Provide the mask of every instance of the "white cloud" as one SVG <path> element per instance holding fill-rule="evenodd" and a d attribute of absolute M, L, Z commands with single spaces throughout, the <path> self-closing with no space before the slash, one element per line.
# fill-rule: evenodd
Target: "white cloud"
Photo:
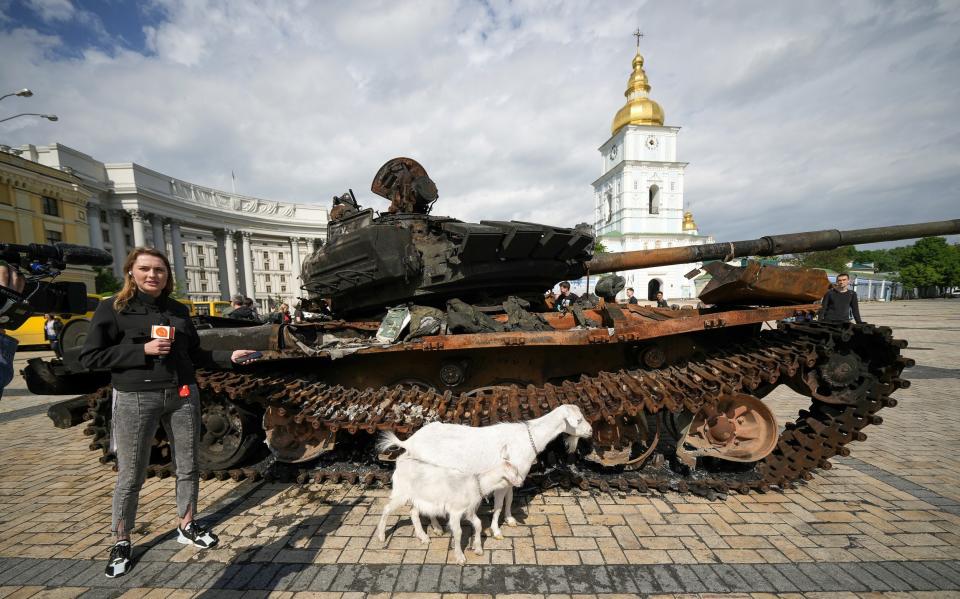
<path fill-rule="evenodd" d="M 58 113 L 60 123 L 13 121 L 0 130 L 0 141 L 11 145 L 59 141 L 106 161 L 135 161 L 173 176 L 227 189 L 234 169 L 242 192 L 273 199 L 322 202 L 352 186 L 362 201 L 381 209 L 387 204 L 367 191 L 378 166 L 393 156 L 408 155 L 421 161 L 441 189 L 436 212 L 466 219 L 522 219 L 569 225 L 591 219 L 593 181 L 599 174 L 598 146 L 606 140 L 613 115 L 621 105 L 633 51 L 630 33 L 638 24 L 648 34 L 643 44 L 653 97 L 665 107 L 668 124 L 681 126 L 681 159 L 689 162 L 685 188 L 700 228 L 720 239 L 832 226 L 853 227 L 953 217 L 960 178 L 960 143 L 953 114 L 960 98 L 960 50 L 955 37 L 960 16 L 955 4 L 799 3 L 675 3 L 665 4 L 462 2 L 380 2 L 329 4 L 308 2 L 230 3 L 157 0 L 153 12 L 164 17 L 146 30 L 150 57 L 126 50 L 85 52 L 81 58 L 51 58 L 52 39 L 23 27 L 0 34 L 0 55 L 7 57 L 0 79 L 3 88 L 32 87 L 31 111 Z M 51 1 L 36 6 L 49 20 L 75 6 Z"/>

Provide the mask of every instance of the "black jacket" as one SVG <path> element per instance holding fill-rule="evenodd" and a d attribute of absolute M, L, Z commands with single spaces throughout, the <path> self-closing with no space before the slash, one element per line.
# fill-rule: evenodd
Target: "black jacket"
<path fill-rule="evenodd" d="M 835 288 L 831 288 L 827 292 L 822 300 L 821 307 L 819 314 L 819 320 L 827 322 L 849 322 L 851 315 L 858 324 L 862 322 L 859 310 L 857 293 L 850 288 L 845 292 L 841 292 Z"/>
<path fill-rule="evenodd" d="M 119 314 L 114 308 L 115 296 L 101 301 L 95 311 L 79 360 L 88 369 L 111 370 L 113 387 L 121 391 L 149 391 L 196 383 L 194 372 L 197 366 L 231 367 L 229 351 L 209 351 L 201 349 L 199 338 L 185 306 L 165 295 L 155 298 L 139 291 Z M 175 331 L 171 353 L 161 358 L 144 354 L 144 345 L 150 342 L 151 325 L 168 325 L 174 327 Z"/>

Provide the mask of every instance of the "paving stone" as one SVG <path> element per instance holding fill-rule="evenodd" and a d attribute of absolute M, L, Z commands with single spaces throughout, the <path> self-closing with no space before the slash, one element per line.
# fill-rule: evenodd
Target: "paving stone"
<path fill-rule="evenodd" d="M 826 590 L 819 582 L 809 578 L 795 565 L 791 564 L 777 564 L 773 566 L 778 570 L 801 592 L 812 592 Z"/>
<path fill-rule="evenodd" d="M 736 566 L 729 564 L 712 564 L 711 567 L 719 578 L 723 580 L 725 585 L 730 591 L 737 592 L 749 592 L 752 586 L 738 574 Z"/>
<path fill-rule="evenodd" d="M 466 593 L 479 593 L 484 590 L 482 585 L 483 577 L 483 566 L 464 566 L 461 576 L 461 592 Z M 394 589 L 399 592 L 399 588 Z"/>
<path fill-rule="evenodd" d="M 845 572 L 853 578 L 860 581 L 869 591 L 880 592 L 889 591 L 893 589 L 891 585 L 875 575 L 866 566 L 866 564 L 848 563 L 838 563 L 837 568 Z"/>
<path fill-rule="evenodd" d="M 330 588 L 337 577 L 340 573 L 340 569 L 337 565 L 328 564 L 320 566 L 319 571 L 311 582 L 308 590 L 316 592 L 325 592 Z"/>
<path fill-rule="evenodd" d="M 677 565 L 672 568 L 681 584 L 683 593 L 701 593 L 712 592 L 700 579 L 694 571 L 692 566 L 688 565 Z"/>
<path fill-rule="evenodd" d="M 418 579 L 420 572 L 420 566 L 405 566 L 399 570 L 397 578 L 395 582 L 394 591 L 398 593 L 411 593 L 416 591 Z"/>
<path fill-rule="evenodd" d="M 442 567 L 439 582 L 439 586 L 438 591 L 442 593 L 454 593 L 459 592 L 460 586 L 460 582 L 461 566 L 453 565 L 447 565 Z"/>
<path fill-rule="evenodd" d="M 559 566 L 548 566 L 543 568 L 546 585 L 544 588 L 547 592 L 557 594 L 570 592 L 570 586 L 567 577 L 567 569 Z"/>
<path fill-rule="evenodd" d="M 883 564 L 886 568 L 898 577 L 912 586 L 910 590 L 919 591 L 925 591 L 934 590 L 938 588 L 933 582 L 928 580 L 900 563 L 894 562 L 888 562 Z"/>
<path fill-rule="evenodd" d="M 439 580 L 442 567 L 439 565 L 430 564 L 422 566 L 416 589 L 417 592 L 430 593 L 434 593 L 439 592 Z M 484 577 L 486 580 L 486 572 Z"/>
<path fill-rule="evenodd" d="M 604 567 L 590 566 L 571 566 L 566 569 L 567 581 L 572 593 L 608 593 L 613 591 L 613 587 L 610 579 Z"/>
<path fill-rule="evenodd" d="M 889 587 L 892 591 L 907 591 L 911 590 L 911 585 L 894 574 L 884 567 L 884 564 L 865 562 L 859 566 L 880 580 Z"/>
<path fill-rule="evenodd" d="M 837 590 L 841 590 L 853 592 L 864 592 L 872 590 L 837 564 L 823 563 L 817 563 L 817 567 L 832 579 L 837 582 Z M 797 564 L 802 568 L 803 564 Z"/>
<path fill-rule="evenodd" d="M 730 592 L 730 587 L 713 569 L 709 564 L 690 565 L 690 570 L 699 578 L 710 593 L 726 593 Z"/>
<path fill-rule="evenodd" d="M 392 593 L 395 583 L 399 575 L 400 566 L 396 565 L 384 565 L 378 574 L 373 585 L 368 590 L 373 593 Z"/>
<path fill-rule="evenodd" d="M 539 568 L 531 566 L 504 566 L 498 568 L 500 572 L 500 576 L 503 582 L 504 591 L 508 593 L 534 593 L 541 592 L 547 587 L 543 570 Z"/>

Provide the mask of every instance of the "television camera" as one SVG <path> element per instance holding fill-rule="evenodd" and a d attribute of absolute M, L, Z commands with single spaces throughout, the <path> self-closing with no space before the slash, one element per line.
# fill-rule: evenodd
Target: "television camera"
<path fill-rule="evenodd" d="M 88 310 L 86 284 L 79 282 L 51 282 L 69 265 L 107 266 L 113 263 L 112 255 L 104 250 L 73 244 L 59 242 L 54 244 L 12 244 L 0 243 L 0 262 L 19 271 L 23 276 L 26 283 L 23 293 L 18 293 L 10 288 L 0 286 L 0 328 L 17 329 L 35 312 L 48 313 L 82 313 Z"/>

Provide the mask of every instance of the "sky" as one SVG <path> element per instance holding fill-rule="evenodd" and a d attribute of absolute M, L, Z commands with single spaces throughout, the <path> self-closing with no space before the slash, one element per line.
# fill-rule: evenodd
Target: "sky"
<path fill-rule="evenodd" d="M 63 143 L 105 162 L 132 162 L 197 184 L 230 190 L 232 170 L 240 193 L 274 200 L 329 204 L 330 198 L 352 187 L 362 204 L 383 210 L 388 204 L 368 190 L 378 166 L 395 156 L 410 156 L 424 165 L 441 192 L 433 212 L 467 220 L 524 220 L 564 226 L 593 221 L 593 182 L 603 165 L 597 148 L 609 138 L 612 118 L 621 105 L 636 46 L 632 33 L 639 26 L 651 95 L 665 110 L 667 125 L 680 127 L 680 159 L 686 162 L 685 199 L 702 232 L 723 241 L 822 228 L 854 228 L 960 217 L 960 2 L 768 1 L 584 2 L 315 2 L 304 0 L 225 2 L 182 0 L 0 0 L 0 94 L 30 87 L 33 98 L 10 97 L 0 102 L 0 118 L 20 112 L 55 113 L 58 123 L 24 117 L 0 125 L 0 145 Z"/>

